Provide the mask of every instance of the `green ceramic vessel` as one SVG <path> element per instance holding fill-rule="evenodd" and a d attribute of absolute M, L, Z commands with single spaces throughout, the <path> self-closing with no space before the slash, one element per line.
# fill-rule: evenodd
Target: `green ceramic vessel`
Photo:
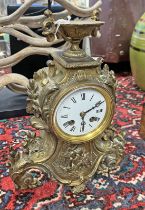
<path fill-rule="evenodd" d="M 135 79 L 136 83 L 141 89 L 145 91 L 145 13 L 144 13 L 139 20 L 136 25 L 132 35 L 130 47 L 130 61 L 132 73 Z"/>

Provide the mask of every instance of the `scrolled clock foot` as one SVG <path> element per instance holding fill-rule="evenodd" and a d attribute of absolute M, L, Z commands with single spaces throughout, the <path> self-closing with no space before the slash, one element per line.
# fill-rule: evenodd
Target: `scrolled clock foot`
<path fill-rule="evenodd" d="M 103 157 L 100 163 L 97 171 L 100 172 L 107 172 L 107 173 L 114 170 L 118 167 L 118 165 L 121 161 L 123 157 L 124 151 L 125 140 L 124 139 L 122 134 L 118 134 L 117 130 L 111 126 L 111 127 L 102 134 L 98 142 L 98 139 L 95 143 L 96 149 L 97 149 L 103 153 L 104 153 Z"/>
<path fill-rule="evenodd" d="M 11 154 L 10 161 L 10 174 L 14 182 L 17 189 L 32 189 L 41 185 L 42 185 L 44 178 L 45 180 L 46 174 L 50 177 L 50 172 L 46 166 L 45 167 L 45 162 L 49 159 L 52 154 L 55 147 L 55 143 L 51 137 L 51 135 L 49 135 L 45 132 L 41 132 L 41 135 L 43 135 L 43 139 L 42 137 L 37 137 L 35 133 L 36 132 L 28 132 L 27 135 L 28 140 L 23 142 L 21 150 L 16 151 L 12 148 L 10 148 L 11 152 L 9 153 Z"/>
<path fill-rule="evenodd" d="M 105 173 L 110 173 L 110 171 L 114 171 L 117 167 L 117 161 L 118 163 L 117 159 L 116 154 L 106 154 L 103 158 L 101 162 L 100 163 L 98 170 L 98 172 Z"/>
<path fill-rule="evenodd" d="M 28 166 L 24 166 L 24 167 L 14 171 L 11 171 L 11 176 L 15 184 L 15 188 L 18 189 L 32 189 L 38 187 L 42 185 L 45 178 L 45 174 L 47 174 L 47 176 L 51 176 L 50 175 L 47 169 L 42 165 L 35 165 L 32 164 Z"/>

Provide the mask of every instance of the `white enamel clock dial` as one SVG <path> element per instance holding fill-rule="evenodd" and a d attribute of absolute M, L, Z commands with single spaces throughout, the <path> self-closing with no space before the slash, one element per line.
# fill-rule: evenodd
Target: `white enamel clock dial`
<path fill-rule="evenodd" d="M 64 96 L 59 102 L 56 108 L 54 113 L 54 117 L 58 127 L 65 133 L 68 135 L 73 136 L 80 136 L 85 135 L 97 129 L 104 119 L 107 111 L 107 103 L 105 97 L 97 89 L 90 87 L 81 87 L 76 90 L 71 91 Z"/>

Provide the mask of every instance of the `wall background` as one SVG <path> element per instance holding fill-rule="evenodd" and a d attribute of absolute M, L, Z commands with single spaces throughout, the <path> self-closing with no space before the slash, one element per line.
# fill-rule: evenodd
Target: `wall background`
<path fill-rule="evenodd" d="M 106 1 L 108 0 L 102 0 L 102 4 L 103 3 L 101 7 L 102 11 L 100 14 L 100 19 L 106 23 L 101 27 L 101 34 L 102 34 L 100 39 L 94 38 L 90 38 L 90 43 L 91 55 L 94 57 L 100 56 L 104 58 L 105 62 L 113 63 L 117 63 L 121 61 L 129 61 L 129 47 L 132 34 L 133 31 L 136 23 L 140 17 L 145 11 L 145 0 L 112 0 Z M 96 1 L 97 0 L 90 0 L 90 5 L 93 5 Z"/>

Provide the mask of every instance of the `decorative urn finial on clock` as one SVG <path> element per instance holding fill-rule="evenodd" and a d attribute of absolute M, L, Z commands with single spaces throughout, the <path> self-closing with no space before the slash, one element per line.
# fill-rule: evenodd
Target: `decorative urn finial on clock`
<path fill-rule="evenodd" d="M 116 79 L 113 71 L 110 71 L 107 65 L 102 66 L 103 62 L 102 57 L 95 60 L 86 54 L 84 50 L 80 48 L 79 43 L 85 36 L 96 35 L 103 22 L 99 21 L 97 15 L 95 19 L 94 14 L 99 14 L 93 10 L 79 9 L 82 19 L 76 20 L 67 20 L 55 21 L 55 16 L 49 11 L 45 12 L 46 18 L 43 23 L 43 33 L 46 37 L 48 41 L 52 41 L 58 38 L 66 41 L 64 48 L 56 49 L 50 48 L 53 61 L 49 62 L 49 66 L 34 73 L 33 79 L 29 80 L 27 88 L 27 112 L 32 114 L 31 120 L 31 125 L 36 129 L 40 131 L 39 137 L 33 132 L 28 132 L 27 137 L 28 140 L 23 143 L 22 147 L 22 151 L 12 152 L 11 159 L 11 176 L 17 187 L 22 189 L 38 187 L 41 183 L 39 178 L 35 177 L 32 172 L 35 169 L 47 174 L 48 176 L 53 177 L 60 182 L 69 186 L 73 187 L 73 191 L 77 193 L 83 190 L 87 181 L 97 172 L 107 172 L 117 166 L 123 157 L 124 145 L 124 139 L 114 128 L 112 122 L 113 116 L 115 112 L 115 97 Z M 69 2 L 65 4 L 72 8 L 72 13 L 78 14 L 78 8 L 72 6 Z M 99 10 L 100 2 L 96 4 L 97 11 Z"/>

